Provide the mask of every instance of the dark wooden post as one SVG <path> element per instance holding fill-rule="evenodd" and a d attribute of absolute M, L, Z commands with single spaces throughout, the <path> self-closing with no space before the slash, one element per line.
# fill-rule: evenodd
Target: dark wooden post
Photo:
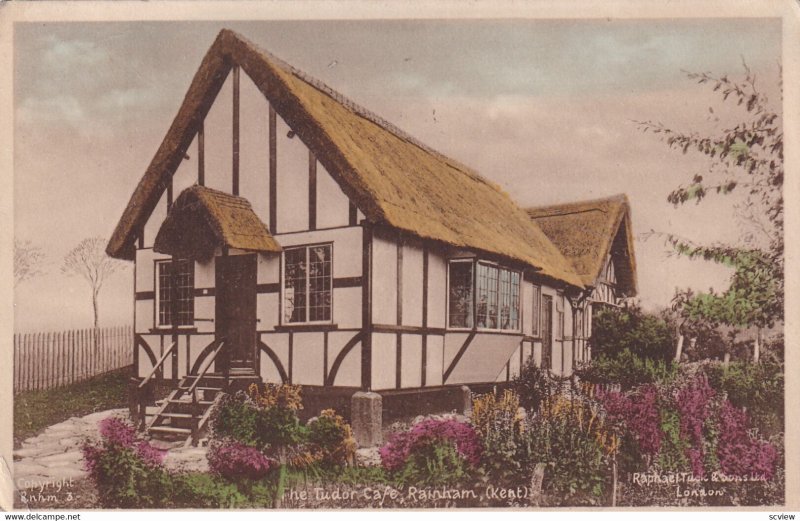
<path fill-rule="evenodd" d="M 276 134 L 277 130 L 277 119 L 275 111 L 270 103 L 269 110 L 269 203 L 269 230 L 272 235 L 277 234 L 277 138 Z"/>
<path fill-rule="evenodd" d="M 316 230 L 317 214 L 317 160 L 313 153 L 309 149 L 309 169 L 308 194 L 309 200 L 308 204 L 309 224 L 309 230 Z"/>
<path fill-rule="evenodd" d="M 171 336 L 174 347 L 170 355 L 171 363 L 171 377 L 173 382 L 177 382 L 178 376 L 178 351 L 177 347 L 179 330 L 178 309 L 178 264 L 181 261 L 173 256 L 172 258 L 170 274 L 170 285 L 172 289 L 171 294 L 170 307 L 171 319 Z"/>
<path fill-rule="evenodd" d="M 362 222 L 362 315 L 361 364 L 361 386 L 363 390 L 367 391 L 371 390 L 372 332 L 372 279 L 371 275 L 372 253 L 372 241 L 373 229 L 369 222 Z"/>
<path fill-rule="evenodd" d="M 239 195 L 239 160 L 240 104 L 240 70 L 238 66 L 233 66 L 233 131 L 232 144 L 233 148 L 232 153 L 232 185 L 232 191 L 233 195 Z"/>
<path fill-rule="evenodd" d="M 198 148 L 198 183 L 200 186 L 204 186 L 205 180 L 205 171 L 204 134 L 204 121 L 200 121 L 199 125 L 197 138 L 198 138 L 197 144 Z"/>
<path fill-rule="evenodd" d="M 404 238 L 402 232 L 398 232 L 397 240 L 396 265 L 397 276 L 396 279 L 396 324 L 401 327 L 403 323 L 403 258 Z M 402 354 L 403 350 L 402 341 L 402 332 L 396 333 L 396 366 L 395 370 L 396 374 L 396 388 L 401 388 L 402 376 Z"/>

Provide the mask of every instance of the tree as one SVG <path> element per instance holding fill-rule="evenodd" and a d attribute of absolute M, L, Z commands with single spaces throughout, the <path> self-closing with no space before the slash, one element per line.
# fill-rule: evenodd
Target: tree
<path fill-rule="evenodd" d="M 71 276 L 77 275 L 83 278 L 90 285 L 92 292 L 93 319 L 94 329 L 98 328 L 98 299 L 100 291 L 107 278 L 119 269 L 125 267 L 124 263 L 107 256 L 105 252 L 106 241 L 100 237 L 85 238 L 65 256 L 61 269 L 62 273 Z"/>
<path fill-rule="evenodd" d="M 685 154 L 692 150 L 712 159 L 707 175 L 694 174 L 690 184 L 678 186 L 666 199 L 676 207 L 690 201 L 700 202 L 710 194 L 726 195 L 741 189 L 746 189 L 744 202 L 734 206 L 742 231 L 741 245 L 720 244 L 700 245 L 674 234 L 650 232 L 662 236 L 677 254 L 724 264 L 734 268 L 730 286 L 724 291 L 695 294 L 681 303 L 682 312 L 689 316 L 737 327 L 756 327 L 757 335 L 753 350 L 753 361 L 758 362 L 762 329 L 783 320 L 784 277 L 783 200 L 782 190 L 784 174 L 782 121 L 766 96 L 756 88 L 756 77 L 745 64 L 745 79 L 737 82 L 725 76 L 718 77 L 707 73 L 687 73 L 688 77 L 720 93 L 723 103 L 733 103 L 744 111 L 743 119 L 733 126 L 723 126 L 714 135 L 706 136 L 696 132 L 681 132 L 653 122 L 639 122 L 640 128 L 660 135 L 669 147 L 681 150 Z M 715 114 L 712 107 L 708 113 Z"/>
<path fill-rule="evenodd" d="M 30 241 L 23 241 L 14 239 L 14 284 L 15 288 L 18 284 L 37 276 L 43 274 L 43 265 L 45 256 L 41 248 L 33 245 Z"/>

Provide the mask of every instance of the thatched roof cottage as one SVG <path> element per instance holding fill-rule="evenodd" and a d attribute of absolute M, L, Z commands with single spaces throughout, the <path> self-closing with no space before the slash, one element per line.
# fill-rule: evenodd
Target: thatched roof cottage
<path fill-rule="evenodd" d="M 451 406 L 466 386 L 475 389 L 510 381 L 529 358 L 560 375 L 569 375 L 574 365 L 590 356 L 591 305 L 599 300 L 611 305 L 637 292 L 629 207 L 624 197 L 524 211 L 500 188 L 463 165 L 431 149 L 384 120 L 231 31 L 222 30 L 207 53 L 166 136 L 131 197 L 106 250 L 110 256 L 135 261 L 135 362 L 138 390 L 160 377 L 173 383 L 174 391 L 155 416 L 142 419 L 153 433 L 197 436 L 207 418 L 205 413 L 219 389 L 254 381 L 301 383 L 309 403 L 349 409 L 351 398 L 381 400 L 385 416 Z M 233 112 L 225 139 L 211 126 L 214 111 Z M 242 96 L 258 97 L 262 113 L 241 112 Z M 194 416 L 180 412 L 187 403 L 199 410 Z M 211 150 L 212 131 L 224 146 Z M 230 93 L 230 104 L 214 103 Z M 215 178 L 208 165 L 216 161 Z"/>

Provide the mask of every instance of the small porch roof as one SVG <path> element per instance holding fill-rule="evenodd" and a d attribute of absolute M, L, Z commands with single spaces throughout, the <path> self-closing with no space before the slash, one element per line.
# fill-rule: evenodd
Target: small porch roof
<path fill-rule="evenodd" d="M 212 257 L 217 247 L 237 249 L 256 252 L 281 252 L 281 246 L 270 234 L 265 224 L 259 219 L 246 199 L 202 186 L 194 185 L 184 190 L 173 203 L 165 220 L 159 230 L 154 243 L 154 251 L 179 257 L 206 260 Z"/>

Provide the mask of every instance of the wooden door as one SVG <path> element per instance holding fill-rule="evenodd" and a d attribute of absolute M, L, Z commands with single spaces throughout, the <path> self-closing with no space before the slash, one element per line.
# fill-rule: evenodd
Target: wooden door
<path fill-rule="evenodd" d="M 216 258 L 216 338 L 223 338 L 225 343 L 224 354 L 221 360 L 223 366 L 227 364 L 231 370 L 255 370 L 256 328 L 256 278 L 257 262 L 256 255 L 245 255 L 223 256 Z"/>
<path fill-rule="evenodd" d="M 541 367 L 547 369 L 552 369 L 553 326 L 553 300 L 552 296 L 544 295 L 542 297 L 543 317 L 542 322 L 542 358 Z"/>

